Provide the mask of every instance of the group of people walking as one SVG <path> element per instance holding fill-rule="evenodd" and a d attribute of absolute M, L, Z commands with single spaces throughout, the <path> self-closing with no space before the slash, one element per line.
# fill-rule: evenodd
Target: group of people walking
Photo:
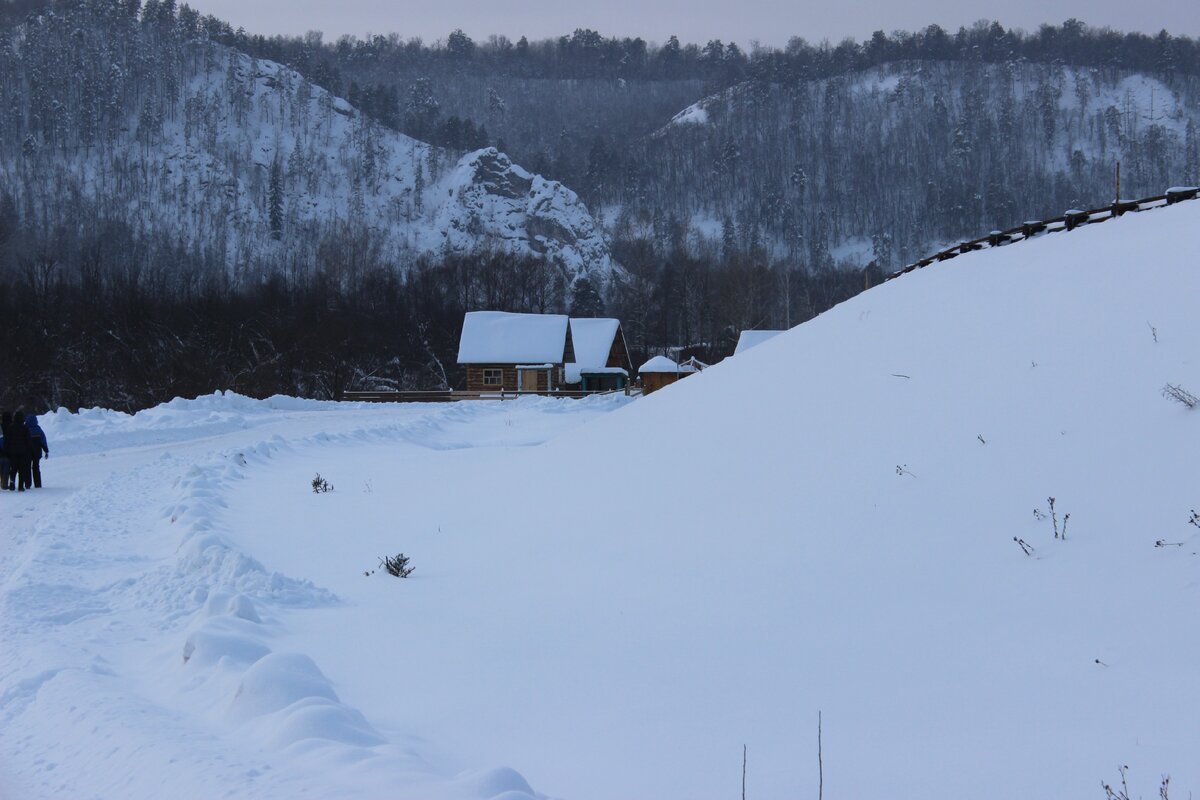
<path fill-rule="evenodd" d="M 12 412 L 4 411 L 0 415 L 0 490 L 24 491 L 29 488 L 42 488 L 40 465 L 43 455 L 49 457 L 49 449 L 46 435 L 39 425 L 36 416 L 27 416 L 21 411 Z"/>

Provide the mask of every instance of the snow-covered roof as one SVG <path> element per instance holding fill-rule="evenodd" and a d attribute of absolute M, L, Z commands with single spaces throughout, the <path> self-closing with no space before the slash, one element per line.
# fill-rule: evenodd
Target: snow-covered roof
<path fill-rule="evenodd" d="M 597 372 L 598 368 L 606 366 L 613 342 L 620 329 L 620 320 L 609 318 L 571 318 L 570 323 L 573 346 L 577 362 L 566 364 L 565 379 L 567 383 L 578 383 L 581 378 L 581 372 Z"/>
<path fill-rule="evenodd" d="M 564 315 L 523 314 L 492 311 L 473 311 L 465 315 L 458 356 L 458 364 L 562 363 L 568 328 L 568 317 Z"/>
<path fill-rule="evenodd" d="M 615 337 L 620 327 L 620 320 L 608 318 L 571 318 L 570 324 L 574 349 L 577 363 L 585 367 L 596 367 L 605 366 Z"/>
<path fill-rule="evenodd" d="M 623 368 L 619 367 L 593 367 L 589 368 L 581 368 L 580 371 L 582 375 L 628 375 L 627 371 Z"/>
<path fill-rule="evenodd" d="M 744 351 L 752 348 L 784 332 L 779 330 L 743 330 L 740 335 L 734 353 L 736 355 Z"/>
<path fill-rule="evenodd" d="M 660 355 L 652 358 L 640 367 L 639 373 L 643 374 L 652 373 L 679 373 L 679 365 L 675 362 L 665 356 Z"/>

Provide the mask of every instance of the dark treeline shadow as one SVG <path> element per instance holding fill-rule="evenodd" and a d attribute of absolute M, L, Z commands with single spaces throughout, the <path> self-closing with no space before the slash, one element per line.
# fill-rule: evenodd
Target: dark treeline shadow
<path fill-rule="evenodd" d="M 163 241 L 138 239 L 123 222 L 102 223 L 85 231 L 63 225 L 49 231 L 24 225 L 11 199 L 0 194 L 0 315 L 4 328 L 0 359 L 0 406 L 36 410 L 99 406 L 131 411 L 171 399 L 229 389 L 258 398 L 278 393 L 331 399 L 348 390 L 461 388 L 463 377 L 455 362 L 463 312 L 475 309 L 620 317 L 635 362 L 665 350 L 713 361 L 731 353 L 740 329 L 792 326 L 855 294 L 864 285 L 862 273 L 830 270 L 811 273 L 768 265 L 765 256 L 694 254 L 683 248 L 659 254 L 650 242 L 627 244 L 618 255 L 629 267 L 603 294 L 585 279 L 568 288 L 564 270 L 544 259 L 489 252 L 429 258 L 403 270 L 387 263 L 353 271 L 343 270 L 335 258 L 348 244 L 317 248 L 328 257 L 306 269 L 265 274 L 250 264 L 245 270 L 254 280 L 235 280 L 224 267 Z"/>

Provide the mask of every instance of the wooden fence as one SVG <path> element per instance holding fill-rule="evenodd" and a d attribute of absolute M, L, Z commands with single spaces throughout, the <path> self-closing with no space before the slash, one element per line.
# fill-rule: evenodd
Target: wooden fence
<path fill-rule="evenodd" d="M 996 247 L 1032 238 L 1039 235 L 1073 230 L 1085 225 L 1100 223 L 1130 213 L 1134 213 L 1175 204 L 1183 201 L 1197 199 L 1200 194 L 1200 188 L 1190 187 L 1168 190 L 1165 194 L 1134 201 L 1115 202 L 1111 205 L 1086 211 L 1072 210 L 1063 215 L 1045 220 L 1026 222 L 1019 226 L 1003 231 L 994 231 L 985 236 L 955 245 L 907 266 L 884 279 L 889 280 L 936 262 L 947 261 L 962 254 L 990 247 Z"/>
<path fill-rule="evenodd" d="M 455 402 L 466 400 L 514 400 L 522 397 L 537 396 L 558 398 L 579 399 L 586 397 L 622 393 L 627 395 L 640 393 L 640 389 L 633 387 L 627 387 L 623 389 L 589 392 L 567 390 L 545 391 L 462 391 L 451 390 L 431 391 L 351 391 L 343 392 L 339 399 L 346 401 L 388 403 Z"/>

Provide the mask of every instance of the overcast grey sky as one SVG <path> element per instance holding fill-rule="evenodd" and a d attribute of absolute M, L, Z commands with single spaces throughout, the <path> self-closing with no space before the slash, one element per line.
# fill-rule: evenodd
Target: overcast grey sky
<path fill-rule="evenodd" d="M 606 35 L 636 35 L 658 43 L 675 33 L 685 44 L 717 38 L 747 46 L 755 40 L 767 45 L 783 45 L 793 35 L 813 41 L 868 37 L 873 30 L 918 29 L 935 22 L 951 30 L 983 18 L 1030 30 L 1045 22 L 1059 23 L 1073 16 L 1092 25 L 1154 33 L 1164 28 L 1174 34 L 1200 37 L 1200 3 L 1195 0 L 1069 0 L 1060 3 L 1041 0 L 913 0 L 904 4 L 887 0 L 843 0 L 812 5 L 782 0 L 560 0 L 492 1 L 474 0 L 337 0 L 193 0 L 192 6 L 259 34 L 301 34 L 309 30 L 322 30 L 329 41 L 342 34 L 395 33 L 435 41 L 458 27 L 480 41 L 492 33 L 537 39 L 569 33 L 579 27 L 592 28 Z"/>

